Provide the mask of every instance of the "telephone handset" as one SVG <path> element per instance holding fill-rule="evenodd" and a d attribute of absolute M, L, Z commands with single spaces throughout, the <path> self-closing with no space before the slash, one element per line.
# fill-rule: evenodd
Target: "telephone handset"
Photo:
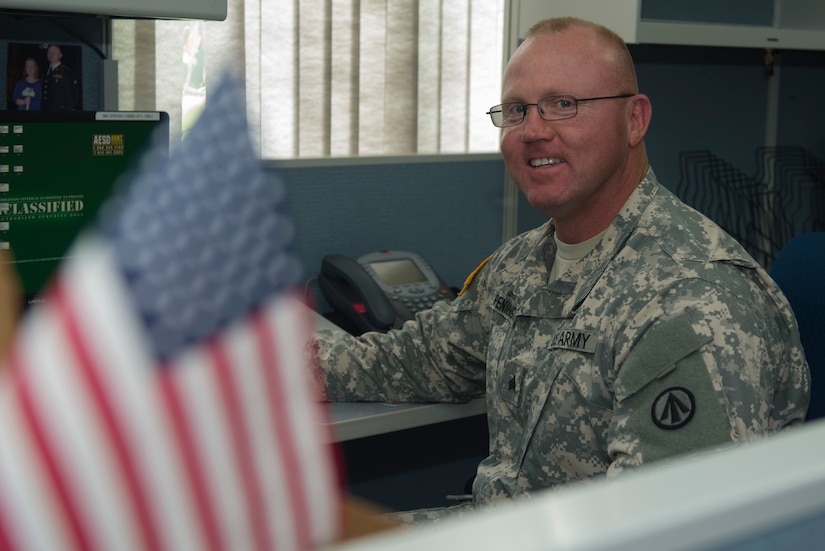
<path fill-rule="evenodd" d="M 386 331 L 393 328 L 399 328 L 405 321 L 413 318 L 416 312 L 431 307 L 436 301 L 455 299 L 455 294 L 420 256 L 406 251 L 391 251 L 387 250 L 367 254 L 355 259 L 341 255 L 327 255 L 322 260 L 319 287 L 330 305 L 350 323 L 357 334 L 369 331 Z"/>

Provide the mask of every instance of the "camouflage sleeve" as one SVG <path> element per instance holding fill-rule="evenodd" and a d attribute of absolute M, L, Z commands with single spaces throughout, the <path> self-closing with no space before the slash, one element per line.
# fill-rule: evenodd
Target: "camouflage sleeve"
<path fill-rule="evenodd" d="M 450 303 L 445 302 L 437 303 L 432 309 L 419 313 L 414 320 L 406 322 L 402 328 L 385 333 L 372 332 L 356 337 L 340 332 L 321 331 L 315 334 L 309 341 L 310 351 L 319 362 L 318 376 L 327 399 L 335 401 L 463 402 L 484 394 L 486 334 L 474 309 L 475 299 L 469 296 L 462 296 Z"/>
<path fill-rule="evenodd" d="M 763 292 L 741 296 L 707 282 L 682 280 L 672 302 L 665 298 L 659 304 L 641 310 L 637 331 L 625 330 L 630 334 L 628 352 L 617 359 L 620 367 L 615 383 L 614 415 L 610 430 L 608 452 L 612 462 L 607 474 L 616 474 L 627 468 L 673 456 L 715 448 L 733 442 L 752 440 L 801 421 L 807 408 L 809 385 L 807 367 L 793 318 Z"/>

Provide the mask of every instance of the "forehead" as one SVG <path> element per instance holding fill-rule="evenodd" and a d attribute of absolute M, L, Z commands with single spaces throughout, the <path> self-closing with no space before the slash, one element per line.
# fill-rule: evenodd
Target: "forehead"
<path fill-rule="evenodd" d="M 560 94 L 567 93 L 577 95 L 608 87 L 617 72 L 615 68 L 616 62 L 607 44 L 597 36 L 593 30 L 584 28 L 575 28 L 552 34 L 534 36 L 526 40 L 516 51 L 507 66 L 503 80 L 503 97 L 520 97 L 533 94 Z"/>

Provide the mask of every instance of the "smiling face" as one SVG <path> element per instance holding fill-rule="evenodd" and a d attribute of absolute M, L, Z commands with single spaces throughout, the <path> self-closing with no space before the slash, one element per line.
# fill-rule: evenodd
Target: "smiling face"
<path fill-rule="evenodd" d="M 501 150 L 510 175 L 533 207 L 554 218 L 560 239 L 573 243 L 589 238 L 605 229 L 647 171 L 647 160 L 642 139 L 649 123 L 650 109 L 649 101 L 643 94 L 624 99 L 608 99 L 579 103 L 577 115 L 567 120 L 546 121 L 541 118 L 535 106 L 530 106 L 522 124 L 502 129 Z M 590 27 L 573 26 L 557 32 L 531 35 L 515 52 L 505 72 L 502 101 L 531 104 L 549 96 L 569 95 L 579 98 L 597 97 L 636 92 L 635 74 L 626 52 L 609 43 Z"/>
<path fill-rule="evenodd" d="M 54 65 L 59 62 L 62 58 L 62 53 L 61 49 L 57 46 L 51 45 L 47 50 L 47 58 L 51 65 Z"/>
<path fill-rule="evenodd" d="M 36 61 L 32 58 L 27 58 L 25 62 L 25 66 L 24 70 L 25 76 L 29 78 L 30 80 L 39 77 L 39 69 Z"/>

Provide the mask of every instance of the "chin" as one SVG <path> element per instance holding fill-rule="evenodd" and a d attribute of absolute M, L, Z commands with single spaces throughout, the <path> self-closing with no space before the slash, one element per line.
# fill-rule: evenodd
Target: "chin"
<path fill-rule="evenodd" d="M 549 218 L 553 217 L 552 213 L 558 210 L 558 205 L 554 203 L 549 203 L 546 200 L 542 201 L 534 200 L 527 196 L 527 200 L 531 207 L 542 213 Z"/>
<path fill-rule="evenodd" d="M 522 193 L 532 207 L 546 214 L 556 210 L 568 200 L 554 192 L 546 187 L 536 186 L 528 189 L 520 188 Z"/>

